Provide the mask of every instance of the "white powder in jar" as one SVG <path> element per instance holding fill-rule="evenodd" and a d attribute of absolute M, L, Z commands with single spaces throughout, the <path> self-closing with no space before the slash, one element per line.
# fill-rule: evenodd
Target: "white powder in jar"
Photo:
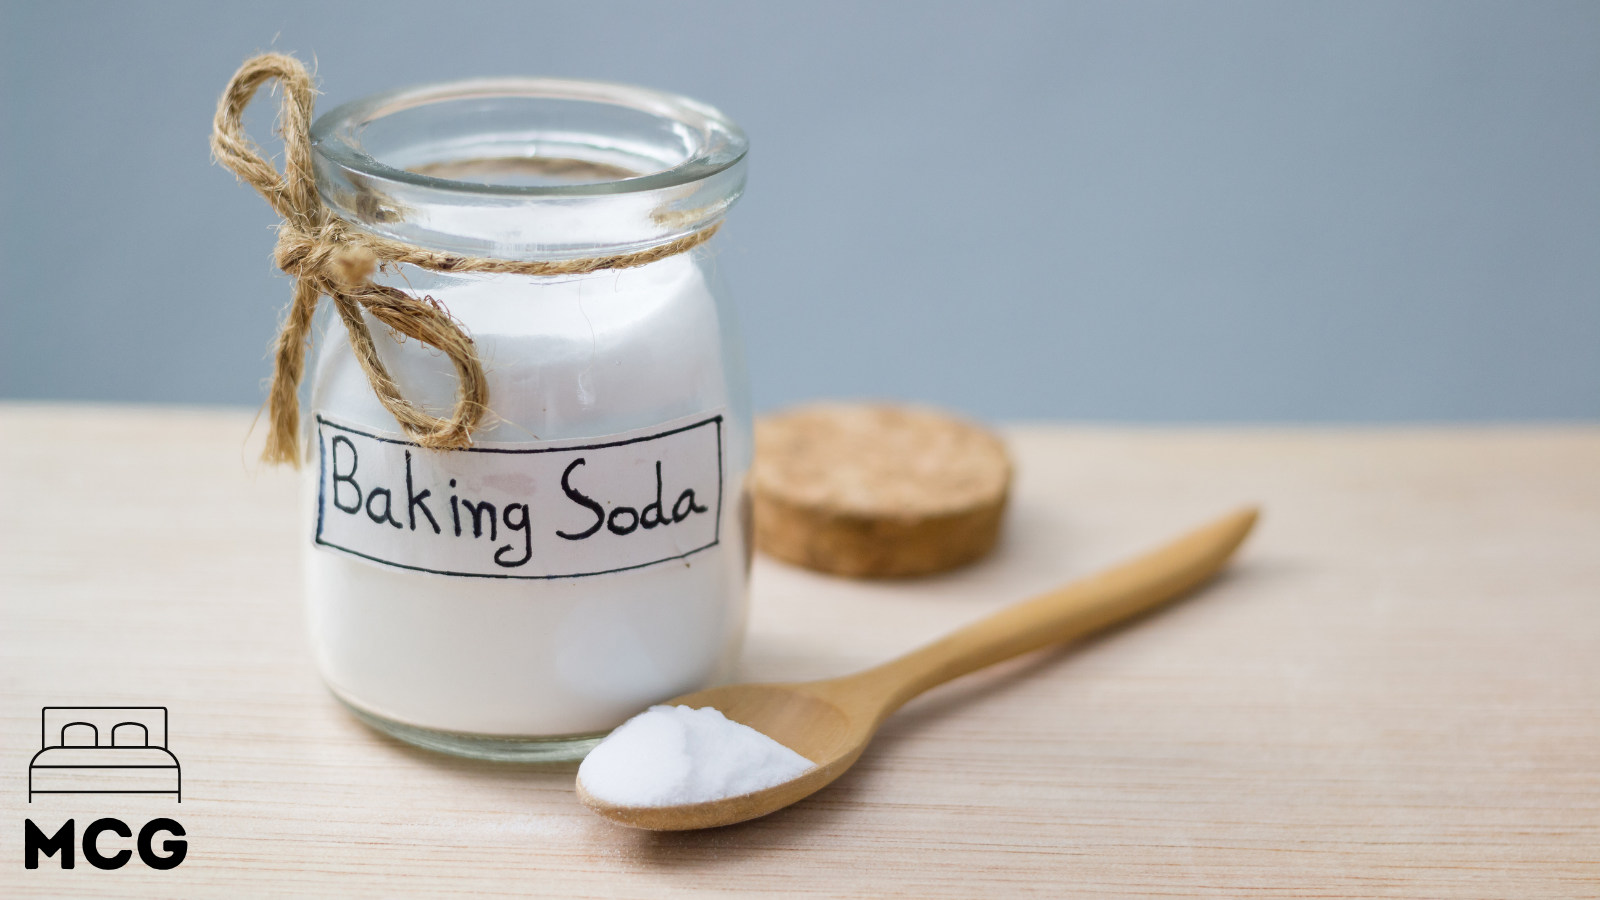
<path fill-rule="evenodd" d="M 811 761 L 763 733 L 726 718 L 717 708 L 696 708 L 681 706 L 655 706 L 627 721 L 591 751 L 579 767 L 578 780 L 590 796 L 613 805 L 631 807 L 661 807 L 713 801 L 761 790 L 792 780 L 815 767 Z"/>
<path fill-rule="evenodd" d="M 409 288 L 437 299 L 469 329 L 487 371 L 492 414 L 474 439 L 501 442 L 600 437 L 725 408 L 728 418 L 719 544 L 677 560 L 604 575 L 538 581 L 456 577 L 406 571 L 316 547 L 307 554 L 307 595 L 314 646 L 324 678 L 343 699 L 368 712 L 407 725 L 448 732 L 514 737 L 577 735 L 606 731 L 649 704 L 715 681 L 736 656 L 744 624 L 747 555 L 740 500 L 750 452 L 742 397 L 729 395 L 717 306 L 698 265 L 687 253 L 640 268 L 565 279 L 486 277 L 440 278 L 411 270 Z M 380 433 L 395 434 L 399 428 L 375 397 L 336 318 L 323 341 L 310 408 Z M 435 410 L 449 408 L 455 387 L 452 365 L 441 355 L 411 340 L 399 345 L 369 319 L 381 355 L 408 398 Z M 315 501 L 315 468 L 308 484 Z"/>

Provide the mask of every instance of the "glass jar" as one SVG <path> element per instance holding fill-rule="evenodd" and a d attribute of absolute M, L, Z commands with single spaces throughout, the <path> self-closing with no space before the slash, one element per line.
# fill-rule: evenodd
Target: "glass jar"
<path fill-rule="evenodd" d="M 649 705 L 723 677 L 738 653 L 744 629 L 750 544 L 744 481 L 752 449 L 747 389 L 732 305 L 716 284 L 714 259 L 705 245 L 637 267 L 555 277 L 444 274 L 408 266 L 390 267 L 375 279 L 437 303 L 470 335 L 487 374 L 490 406 L 468 450 L 430 451 L 413 444 L 375 397 L 336 316 L 322 339 L 310 393 L 309 544 L 305 562 L 310 628 L 321 672 L 334 693 L 363 720 L 405 741 L 466 756 L 526 760 L 579 758 L 606 732 Z M 369 232 L 441 251 L 518 260 L 567 260 L 646 251 L 715 226 L 744 190 L 746 140 L 721 113 L 688 99 L 629 86 L 573 80 L 497 79 L 426 86 L 363 99 L 321 115 L 311 129 L 318 191 L 332 213 Z M 438 414 L 450 408 L 457 386 L 451 361 L 424 344 L 396 340 L 369 314 L 380 356 L 407 398 Z"/>

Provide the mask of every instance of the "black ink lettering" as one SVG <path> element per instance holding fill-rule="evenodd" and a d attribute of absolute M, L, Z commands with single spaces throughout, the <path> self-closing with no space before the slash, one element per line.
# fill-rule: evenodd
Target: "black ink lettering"
<path fill-rule="evenodd" d="M 662 482 L 661 461 L 656 461 L 655 466 L 656 494 L 654 501 L 646 505 L 640 512 L 639 523 L 645 529 L 652 529 L 658 525 L 665 525 L 673 523 L 664 516 L 662 502 Z M 652 510 L 655 514 L 652 519 Z"/>
<path fill-rule="evenodd" d="M 475 505 L 470 501 L 463 498 L 459 502 L 472 515 L 473 535 L 474 539 L 483 535 L 482 523 L 483 513 L 487 512 L 487 517 L 489 524 L 489 538 L 494 541 L 497 537 L 496 514 L 496 507 L 487 501 L 480 501 Z"/>
<path fill-rule="evenodd" d="M 125 849 L 108 856 L 101 855 L 97 845 L 97 839 L 102 832 L 110 831 L 124 838 L 132 837 L 132 833 L 128 826 L 120 820 L 113 818 L 101 818 L 90 824 L 83 832 L 82 840 L 84 857 L 95 867 L 104 870 L 112 870 L 119 869 L 128 862 L 132 855 L 132 851 Z"/>
<path fill-rule="evenodd" d="M 414 492 L 412 470 L 412 456 L 408 449 L 405 453 L 406 486 L 408 498 L 408 517 L 410 530 L 416 531 L 416 511 L 419 507 L 436 534 L 442 533 L 440 528 L 424 501 L 431 494 L 431 490 L 424 490 L 419 493 Z"/>
<path fill-rule="evenodd" d="M 510 543 L 502 547 L 494 553 L 494 561 L 502 567 L 513 568 L 523 565 L 531 559 L 531 520 L 529 504 L 524 503 L 507 504 L 503 510 L 502 519 L 509 531 L 521 531 L 524 535 L 525 552 L 521 559 L 509 561 L 501 558 L 514 549 Z M 519 513 L 518 519 L 513 521 L 513 513 Z"/>
<path fill-rule="evenodd" d="M 708 511 L 707 507 L 696 504 L 694 489 L 686 489 L 674 504 L 673 510 L 672 521 L 676 523 L 684 520 L 694 513 L 703 513 Z"/>
<path fill-rule="evenodd" d="M 606 522 L 605 512 L 601 504 L 581 493 L 570 484 L 570 476 L 576 468 L 586 464 L 585 458 L 577 458 L 564 471 L 561 481 L 562 488 L 568 498 L 594 513 L 596 517 L 594 524 L 583 532 L 572 534 L 559 530 L 555 533 L 560 537 L 570 540 L 582 540 L 594 535 Z"/>
<path fill-rule="evenodd" d="M 159 855 L 154 852 L 153 841 L 155 835 L 163 831 L 179 837 L 185 836 L 186 832 L 182 825 L 170 818 L 156 818 L 147 823 L 140 831 L 138 841 L 138 850 L 140 858 L 148 867 L 159 870 L 168 870 L 174 868 L 183 862 L 186 856 L 187 848 L 187 840 L 166 840 L 162 842 L 162 849 L 166 851 L 165 855 Z"/>
<path fill-rule="evenodd" d="M 25 868 L 30 870 L 39 868 L 39 854 L 41 850 L 48 857 L 61 853 L 61 869 L 71 869 L 75 868 L 75 820 L 69 819 L 51 836 L 46 836 L 30 818 L 25 821 Z"/>
<path fill-rule="evenodd" d="M 358 455 L 354 443 L 347 437 L 337 434 L 331 441 L 333 496 L 333 502 L 336 508 L 350 514 L 359 513 L 362 507 L 362 490 L 353 477 L 358 467 Z M 350 472 L 342 474 L 339 471 L 339 450 L 341 443 L 349 449 L 351 461 Z M 341 503 L 339 489 L 341 483 L 348 483 L 354 489 L 356 496 L 351 505 L 347 506 Z"/>
<path fill-rule="evenodd" d="M 617 535 L 626 535 L 636 530 L 639 524 L 639 515 L 632 507 L 620 506 L 612 511 L 607 521 L 608 530 Z M 626 513 L 629 518 L 629 524 L 625 527 L 619 527 L 618 522 L 618 515 Z"/>
<path fill-rule="evenodd" d="M 393 517 L 391 512 L 392 502 L 391 492 L 385 488 L 375 488 L 368 497 L 366 503 L 366 512 L 369 518 L 376 523 L 380 524 L 387 522 L 398 529 L 403 527 L 400 522 Z M 381 496 L 384 501 L 381 514 L 374 510 L 374 501 Z"/>

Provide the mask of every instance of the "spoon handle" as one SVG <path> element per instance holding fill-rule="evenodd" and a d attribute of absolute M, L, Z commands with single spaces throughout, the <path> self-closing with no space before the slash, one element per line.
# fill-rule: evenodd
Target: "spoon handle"
<path fill-rule="evenodd" d="M 1146 555 L 1010 607 L 906 655 L 849 678 L 850 690 L 882 697 L 884 717 L 924 691 L 955 678 L 1024 653 L 1082 637 L 1147 612 L 1199 586 L 1218 571 L 1247 536 L 1258 518 L 1256 508 L 1243 508 L 1191 532 Z"/>

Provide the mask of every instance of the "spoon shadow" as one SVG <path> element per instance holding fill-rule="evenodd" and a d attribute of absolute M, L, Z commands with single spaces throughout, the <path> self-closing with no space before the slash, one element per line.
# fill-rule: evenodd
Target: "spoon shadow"
<path fill-rule="evenodd" d="M 791 844 L 795 832 L 824 832 L 836 829 L 873 801 L 867 800 L 871 768 L 854 766 L 821 792 L 763 817 L 716 828 L 688 831 L 652 831 L 633 829 L 611 829 L 620 840 L 618 850 L 636 862 L 663 870 L 675 870 L 742 861 L 742 855 L 723 856 L 721 851 L 747 851 Z M 1055 649 L 1000 666 L 967 682 L 936 691 L 933 695 L 916 700 L 893 719 L 897 724 L 891 733 L 880 732 L 867 753 L 876 753 L 914 735 L 920 724 L 946 714 L 953 708 L 1003 692 L 1015 684 L 1061 665 L 1072 649 Z"/>
<path fill-rule="evenodd" d="M 1154 610 L 1093 635 L 1000 664 L 928 692 L 885 721 L 862 756 L 867 765 L 854 765 L 824 790 L 761 818 L 698 831 L 615 830 L 618 851 L 639 864 L 666 871 L 699 868 L 745 859 L 741 852 L 791 845 L 795 832 L 825 832 L 836 829 L 876 801 L 868 798 L 873 773 L 872 756 L 892 751 L 901 742 L 914 737 L 929 723 L 947 717 L 961 707 L 1003 694 L 1020 684 L 1063 670 L 1080 654 L 1112 641 L 1149 618 L 1169 613 L 1165 610 Z M 1213 594 L 1220 588 L 1251 576 L 1249 571 L 1223 573 L 1200 593 Z M 1063 685 L 1070 689 L 1070 678 Z"/>

